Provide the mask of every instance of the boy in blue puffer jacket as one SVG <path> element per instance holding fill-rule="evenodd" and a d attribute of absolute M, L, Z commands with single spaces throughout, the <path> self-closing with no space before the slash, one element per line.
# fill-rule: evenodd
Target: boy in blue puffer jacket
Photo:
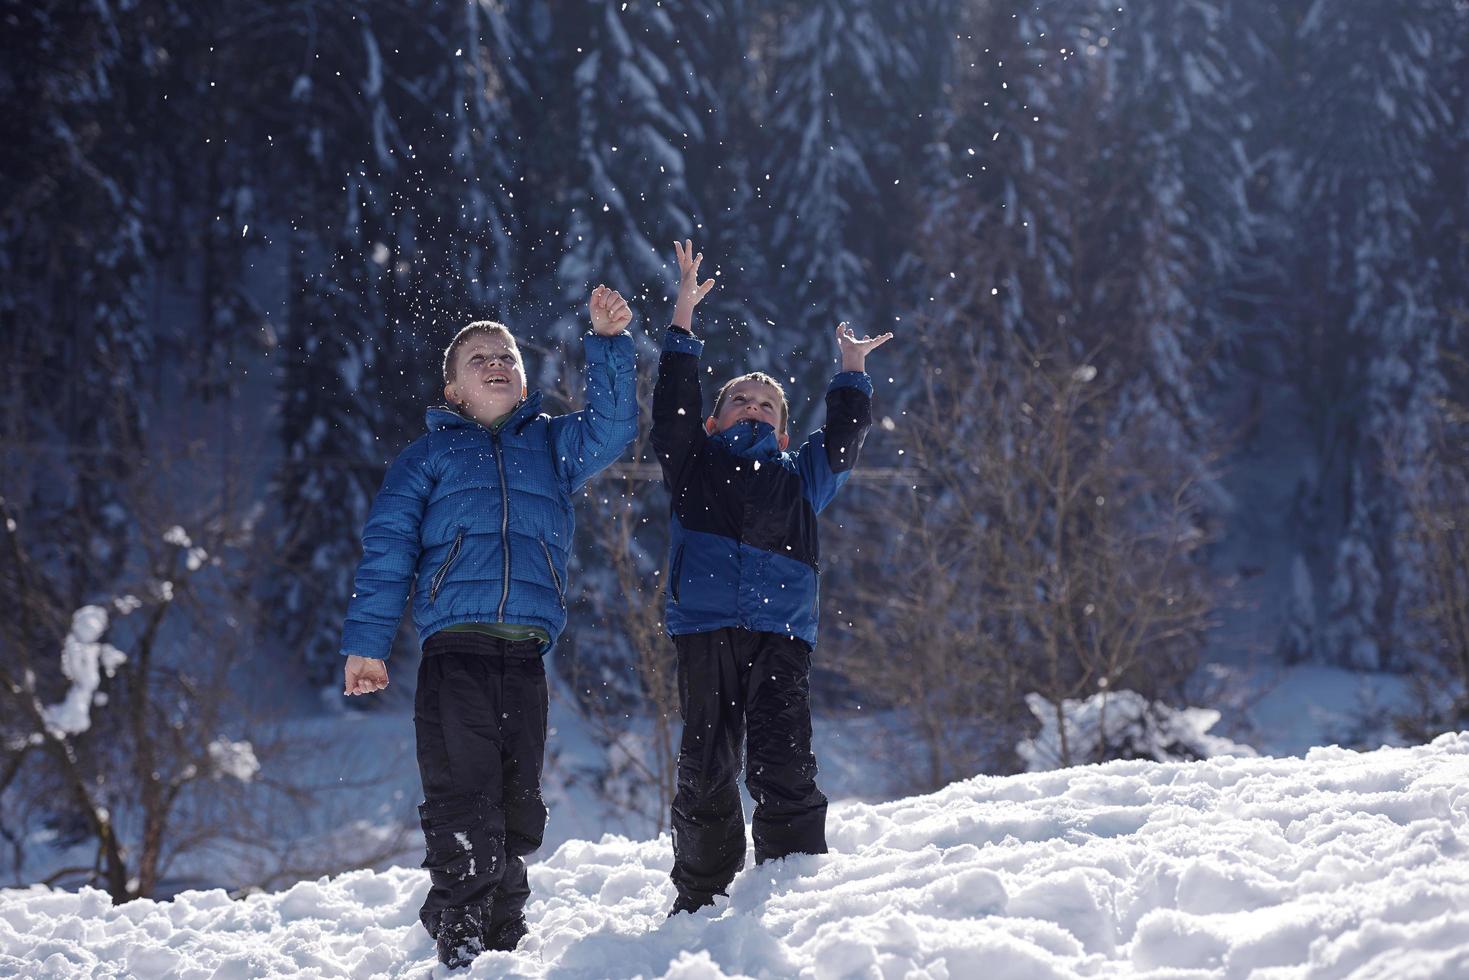
<path fill-rule="evenodd" d="M 393 463 L 369 513 L 342 641 L 346 695 L 367 694 L 387 686 L 386 658 L 409 596 L 423 651 L 414 702 L 417 754 L 425 798 L 420 810 L 432 886 L 419 914 L 447 966 L 464 966 L 484 949 L 513 950 L 526 931 L 523 909 L 529 893 L 524 857 L 540 846 L 547 817 L 539 790 L 547 721 L 547 689 L 542 659 L 566 624 L 566 570 L 574 526 L 573 495 L 629 446 L 637 430 L 634 345 L 625 330 L 633 315 L 619 293 L 598 285 L 590 300 L 592 332 L 585 337 L 586 393 L 583 411 L 555 417 L 539 412 L 540 392 L 528 393 L 516 338 L 501 324 L 480 320 L 459 331 L 444 354 L 445 397 L 452 407 L 427 411 L 427 434 L 406 447 Z"/>
<path fill-rule="evenodd" d="M 778 381 L 758 372 L 737 377 L 720 388 L 710 416 L 703 418 L 699 360 L 703 343 L 691 335 L 693 309 L 714 285 L 696 280 L 701 256 L 687 242 L 675 245 L 681 279 L 673 321 L 664 342 L 654 394 L 652 440 L 671 499 L 671 553 L 665 625 L 675 644 L 683 729 L 672 818 L 676 899 L 671 913 L 696 911 L 724 892 L 744 863 L 745 835 L 738 788 L 741 748 L 747 757 L 747 785 L 756 804 L 752 828 L 757 863 L 795 853 L 825 853 L 826 799 L 815 783 L 816 763 L 812 753 L 809 678 L 817 632 L 818 557 L 817 518 L 851 474 L 870 423 L 871 380 L 865 372 L 866 355 L 893 335 L 858 339 L 844 322 L 835 331 L 843 367 L 827 387 L 827 423 L 794 453 L 787 452 L 788 406 Z"/>

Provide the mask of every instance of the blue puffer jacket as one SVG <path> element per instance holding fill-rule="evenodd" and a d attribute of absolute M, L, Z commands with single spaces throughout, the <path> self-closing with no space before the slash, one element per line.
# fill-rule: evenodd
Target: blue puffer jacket
<path fill-rule="evenodd" d="M 411 592 L 414 623 L 421 642 L 443 627 L 470 622 L 522 624 L 546 629 L 553 645 L 566 623 L 566 573 L 574 526 L 573 496 L 591 477 L 615 460 L 635 438 L 637 427 L 634 343 L 625 333 L 612 338 L 586 335 L 586 393 L 584 410 L 556 417 L 539 413 L 540 392 L 532 393 L 496 432 L 445 408 L 429 409 L 426 419 L 429 432 L 405 448 L 390 467 L 362 532 L 363 556 L 357 569 L 342 640 L 342 653 L 385 659 Z"/>

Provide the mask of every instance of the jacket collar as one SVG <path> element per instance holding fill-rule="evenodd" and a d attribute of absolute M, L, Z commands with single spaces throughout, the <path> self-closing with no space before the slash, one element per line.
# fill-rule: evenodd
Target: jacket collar
<path fill-rule="evenodd" d="M 489 432 L 487 427 L 468 417 L 445 406 L 435 406 L 428 409 L 425 416 L 425 424 L 429 432 L 455 428 L 478 428 Z M 540 390 L 535 390 L 519 403 L 502 426 L 501 430 L 510 429 L 518 433 L 527 423 L 538 415 L 542 396 Z"/>
<path fill-rule="evenodd" d="M 781 453 L 774 428 L 769 423 L 747 419 L 736 423 L 728 428 L 711 436 L 712 441 L 734 455 L 751 459 L 778 459 Z"/>

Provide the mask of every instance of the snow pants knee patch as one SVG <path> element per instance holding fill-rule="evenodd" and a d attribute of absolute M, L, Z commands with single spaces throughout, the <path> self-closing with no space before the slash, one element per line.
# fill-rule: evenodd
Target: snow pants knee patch
<path fill-rule="evenodd" d="M 479 905 L 488 907 L 505 871 L 505 832 L 503 815 L 483 794 L 422 803 L 418 809 L 426 843 L 426 855 L 421 867 L 429 871 L 431 883 L 430 893 L 421 911 L 421 919 L 431 935 L 436 932 L 439 914 L 448 907 Z"/>

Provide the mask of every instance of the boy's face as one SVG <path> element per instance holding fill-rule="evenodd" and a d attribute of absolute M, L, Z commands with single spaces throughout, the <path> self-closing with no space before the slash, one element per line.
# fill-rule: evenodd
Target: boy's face
<path fill-rule="evenodd" d="M 729 388 L 717 414 L 710 416 L 706 423 L 706 429 L 710 432 L 721 432 L 742 421 L 753 420 L 767 423 L 776 430 L 779 448 L 784 451 L 788 442 L 788 434 L 781 428 L 782 396 L 773 386 L 760 381 L 751 379 L 739 382 Z"/>
<path fill-rule="evenodd" d="M 477 421 L 487 424 L 512 411 L 526 394 L 523 368 L 515 350 L 504 337 L 492 335 L 474 335 L 461 345 L 455 356 L 454 380 L 446 385 L 444 391 L 446 400 Z"/>

